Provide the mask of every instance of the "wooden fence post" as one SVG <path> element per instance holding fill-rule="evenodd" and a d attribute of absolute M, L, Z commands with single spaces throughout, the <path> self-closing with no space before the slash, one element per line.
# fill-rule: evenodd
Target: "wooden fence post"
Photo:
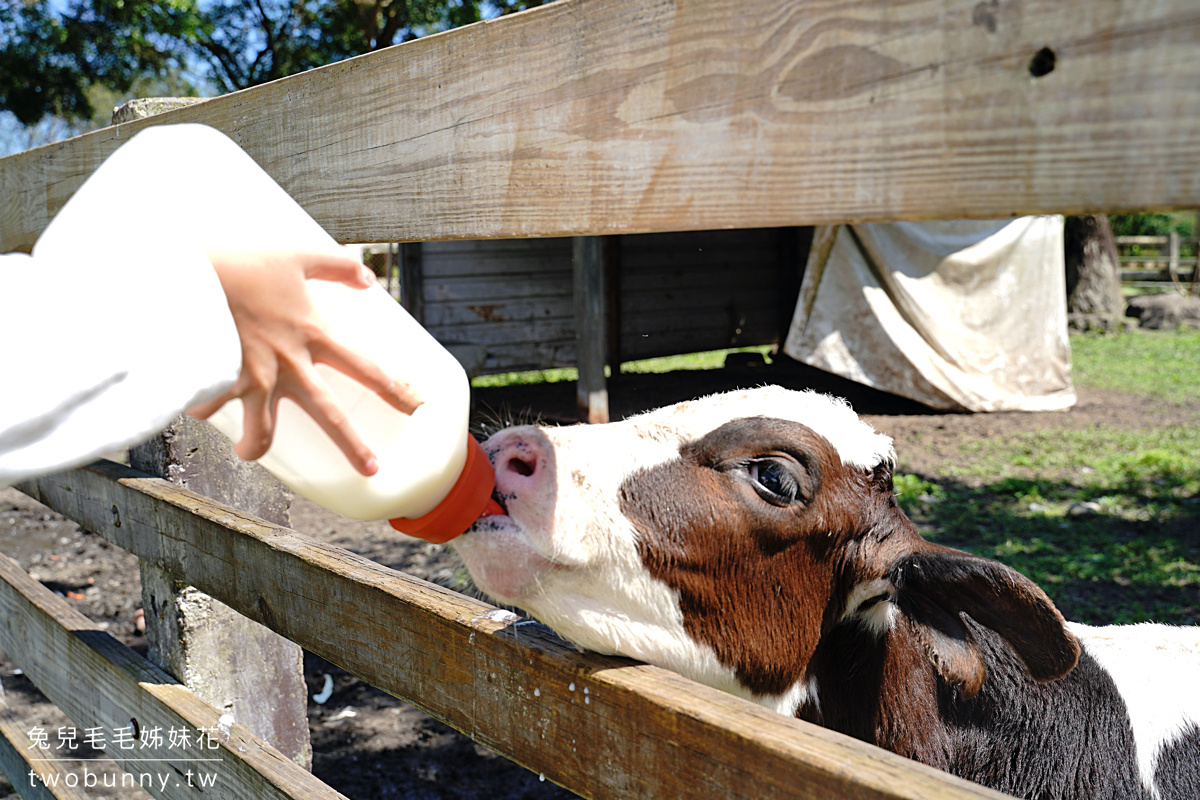
<path fill-rule="evenodd" d="M 233 716 L 236 721 L 306 768 L 312 767 L 307 720 L 307 689 L 303 676 L 302 648 L 143 560 L 140 564 L 146 633 L 150 644 L 148 657 L 207 702 Z M 133 468 L 158 476 L 273 523 L 287 526 L 290 493 L 262 467 L 238 459 L 228 439 L 206 424 L 182 415 L 165 431 L 129 452 Z"/>
<path fill-rule="evenodd" d="M 573 273 L 576 332 L 576 359 L 578 367 L 577 402 L 580 420 L 592 423 L 605 423 L 609 421 L 608 396 L 604 371 L 608 338 L 606 334 L 606 314 L 604 237 L 589 236 L 573 238 Z"/>
<path fill-rule="evenodd" d="M 1171 230 L 1168 235 L 1168 272 L 1171 282 L 1177 289 L 1181 287 L 1178 274 L 1180 263 L 1181 238 L 1177 231 Z"/>
<path fill-rule="evenodd" d="M 424 324 L 423 265 L 423 243 L 418 242 L 396 244 L 396 261 L 398 265 L 401 303 L 418 324 Z"/>
<path fill-rule="evenodd" d="M 149 658 L 206 701 L 226 713 L 300 765 L 310 769 L 312 755 L 307 722 L 307 689 L 303 676 L 302 648 L 144 561 L 140 565 L 146 633 L 149 643 Z M 290 492 L 262 467 L 240 460 L 233 451 L 232 443 L 208 425 L 181 415 L 166 431 L 130 451 L 131 467 L 166 479 L 275 524 L 289 526 Z M 128 121 L 174 108 L 168 100 L 134 101 L 114 112 L 114 122 Z M 171 309 L 146 309 L 151 314 L 168 314 Z"/>
<path fill-rule="evenodd" d="M 1197 211 L 1195 215 L 1193 234 L 1191 241 L 1193 248 L 1193 270 L 1191 276 L 1191 282 L 1190 293 L 1195 294 L 1200 293 L 1200 211 Z"/>

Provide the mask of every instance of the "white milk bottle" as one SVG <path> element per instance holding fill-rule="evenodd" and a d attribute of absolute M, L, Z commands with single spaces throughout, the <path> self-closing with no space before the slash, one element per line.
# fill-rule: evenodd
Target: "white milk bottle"
<path fill-rule="evenodd" d="M 379 285 L 359 290 L 329 281 L 309 280 L 308 289 L 315 306 L 335 339 L 376 362 L 387 374 L 410 385 L 422 401 L 411 416 L 392 408 L 373 392 L 324 364 L 315 366 L 349 416 L 356 431 L 378 459 L 378 472 L 369 478 L 359 474 L 314 420 L 288 399 L 280 400 L 274 440 L 260 463 L 297 492 L 339 514 L 356 519 L 389 519 L 397 530 L 441 543 L 461 534 L 477 517 L 500 510 L 491 497 L 495 479 L 489 461 L 468 431 L 470 383 L 461 365 Z M 120 149 L 139 148 L 137 163 L 169 164 L 171 195 L 136 213 L 148 235 L 157 228 L 189 231 L 195 238 L 188 246 L 253 251 L 304 250 L 346 253 L 254 160 L 224 135 L 207 126 L 187 124 L 145 129 Z M 234 442 L 242 436 L 242 403 L 235 399 L 208 420 Z M 316 174 L 302 177 L 330 195 L 355 191 L 343 181 Z"/>
<path fill-rule="evenodd" d="M 441 543 L 459 535 L 490 507 L 494 478 L 491 466 L 476 440 L 467 431 L 470 386 L 462 366 L 382 288 L 355 289 L 327 281 L 310 281 L 308 287 L 315 305 L 337 340 L 376 361 L 388 374 L 408 382 L 422 401 L 410 417 L 390 406 L 375 393 L 321 363 L 315 367 L 339 399 L 361 437 L 378 459 L 379 471 L 369 478 L 358 473 L 315 421 L 289 400 L 280 401 L 275 437 L 269 451 L 258 461 L 295 491 L 344 516 L 359 519 L 388 519 L 398 531 Z M 242 406 L 234 399 L 208 420 L 234 442 L 242 435 Z"/>

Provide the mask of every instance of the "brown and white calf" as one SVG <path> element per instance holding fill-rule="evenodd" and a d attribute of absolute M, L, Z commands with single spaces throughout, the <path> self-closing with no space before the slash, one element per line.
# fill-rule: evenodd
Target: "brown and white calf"
<path fill-rule="evenodd" d="M 506 514 L 482 519 L 455 543 L 479 587 L 501 602 L 519 606 L 583 648 L 640 659 L 1003 791 L 1030 798 L 1200 798 L 1200 629 L 1152 625 L 1098 628 L 1066 623 L 1044 593 L 1028 579 L 999 563 L 926 542 L 898 507 L 892 490 L 892 441 L 861 422 L 846 404 L 823 395 L 770 388 L 707 397 L 608 425 L 506 429 L 485 442 Z"/>

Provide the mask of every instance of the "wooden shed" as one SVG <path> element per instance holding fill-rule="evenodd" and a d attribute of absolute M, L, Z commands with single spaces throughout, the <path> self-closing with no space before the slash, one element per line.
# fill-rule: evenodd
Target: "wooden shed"
<path fill-rule="evenodd" d="M 812 229 L 789 227 L 612 236 L 600 237 L 602 295 L 600 301 L 604 362 L 615 370 L 622 361 L 722 348 L 774 344 L 782 340 L 794 307 Z M 433 335 L 457 353 L 472 374 L 575 366 L 579 361 L 576 284 L 573 275 L 573 240 L 569 238 L 445 241 L 401 244 L 396 258 L 403 303 Z"/>

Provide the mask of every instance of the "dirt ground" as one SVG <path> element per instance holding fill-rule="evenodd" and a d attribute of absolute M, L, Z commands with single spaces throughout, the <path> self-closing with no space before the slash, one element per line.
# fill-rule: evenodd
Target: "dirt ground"
<path fill-rule="evenodd" d="M 369 686 L 313 655 L 305 656 L 305 676 L 311 693 L 308 710 L 316 775 L 353 800 L 373 798 L 519 800 L 523 798 L 564 798 L 574 796 L 469 740 L 403 702 Z M 925 473 L 959 451 L 957 445 L 966 440 L 1048 428 L 1083 428 L 1148 419 L 1145 401 L 1118 393 L 1080 389 L 1078 404 L 1069 411 L 1043 414 L 1009 413 L 978 415 L 930 413 L 919 406 L 849 384 L 800 367 L 741 363 L 718 371 L 615 377 L 609 382 L 612 418 L 715 391 L 770 383 L 815 388 L 850 397 L 856 409 L 878 429 L 895 437 L 901 471 Z M 143 653 L 147 646 L 134 621 L 141 604 L 136 559 L 10 489 L 0 491 L 0 550 L 120 640 Z M 464 591 L 465 572 L 452 549 L 404 538 L 384 524 L 346 521 L 298 497 L 292 506 L 292 527 L 390 566 L 445 586 Z M 475 397 L 481 433 L 513 421 L 571 422 L 575 415 L 574 385 L 568 383 L 478 391 Z M 37 725 L 52 733 L 68 725 L 7 658 L 0 661 L 0 680 L 8 703 L 27 730 Z M 1193 423 L 1200 419 L 1200 403 L 1153 408 L 1153 424 Z M 326 674 L 333 680 L 333 694 L 323 704 L 311 699 L 324 688 Z M 142 797 L 146 794 L 96 790 L 96 797 Z M 0 797 L 11 796 L 11 787 L 0 785 Z"/>

